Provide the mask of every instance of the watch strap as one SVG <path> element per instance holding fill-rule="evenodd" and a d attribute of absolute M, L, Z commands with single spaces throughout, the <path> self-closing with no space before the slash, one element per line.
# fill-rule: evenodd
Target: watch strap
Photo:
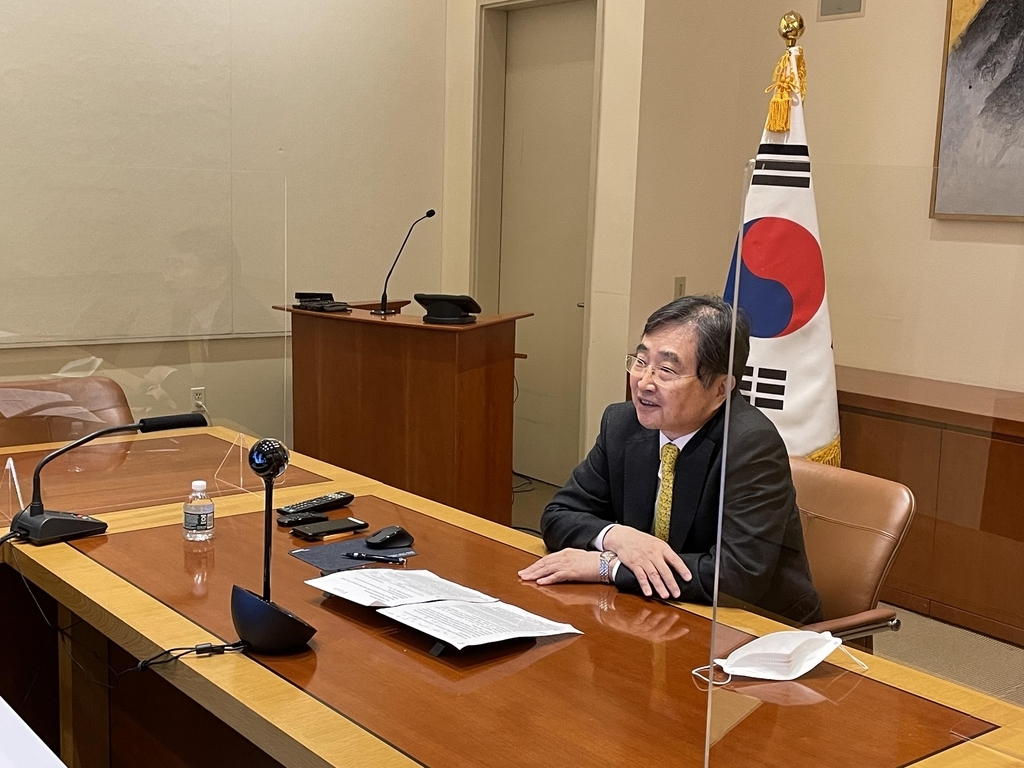
<path fill-rule="evenodd" d="M 616 555 L 614 552 L 606 550 L 600 553 L 599 568 L 599 578 L 602 583 L 611 583 L 611 562 L 615 559 Z"/>

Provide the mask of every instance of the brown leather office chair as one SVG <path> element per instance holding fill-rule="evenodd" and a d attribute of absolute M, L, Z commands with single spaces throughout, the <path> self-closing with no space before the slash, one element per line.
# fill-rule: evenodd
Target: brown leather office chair
<path fill-rule="evenodd" d="M 817 631 L 828 631 L 846 641 L 863 638 L 860 644 L 870 650 L 870 635 L 882 631 L 899 629 L 899 621 L 892 609 L 878 608 L 879 592 L 912 520 L 915 504 L 912 492 L 903 485 L 877 477 L 801 459 L 791 459 L 792 474 L 801 516 L 806 550 L 814 584 L 820 596 L 825 620 L 805 628 Z"/>
<path fill-rule="evenodd" d="M 71 440 L 105 427 L 134 422 L 124 391 L 111 379 L 100 376 L 90 376 L 19 381 L 0 382 L 0 446 L 18 445 Z"/>

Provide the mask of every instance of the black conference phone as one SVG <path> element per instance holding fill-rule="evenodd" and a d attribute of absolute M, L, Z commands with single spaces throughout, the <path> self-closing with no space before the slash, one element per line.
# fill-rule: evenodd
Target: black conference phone
<path fill-rule="evenodd" d="M 298 303 L 293 305 L 293 309 L 328 312 L 352 312 L 347 302 L 334 301 L 333 293 L 311 292 L 296 292 L 295 297 Z"/>

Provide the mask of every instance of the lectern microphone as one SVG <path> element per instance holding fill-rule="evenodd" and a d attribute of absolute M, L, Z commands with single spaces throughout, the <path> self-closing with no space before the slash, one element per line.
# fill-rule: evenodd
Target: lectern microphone
<path fill-rule="evenodd" d="M 45 456 L 36 466 L 33 476 L 33 494 L 31 504 L 16 515 L 11 524 L 11 532 L 20 534 L 21 539 L 36 545 L 43 545 L 101 533 L 107 529 L 107 523 L 90 516 L 44 509 L 41 495 L 40 472 L 45 465 L 62 455 L 99 437 L 113 433 L 137 431 L 144 433 L 166 430 L 207 426 L 208 422 L 202 413 L 187 414 L 145 418 L 136 423 L 108 427 L 89 434 Z"/>
<path fill-rule="evenodd" d="M 387 306 L 387 286 L 392 273 L 413 229 L 418 223 L 424 219 L 433 217 L 436 213 L 434 209 L 429 209 L 423 216 L 414 221 L 409 230 L 388 273 L 385 281 L 381 299 L 381 303 L 379 309 L 371 310 L 371 314 L 382 316 L 397 314 L 397 310 L 389 310 Z"/>

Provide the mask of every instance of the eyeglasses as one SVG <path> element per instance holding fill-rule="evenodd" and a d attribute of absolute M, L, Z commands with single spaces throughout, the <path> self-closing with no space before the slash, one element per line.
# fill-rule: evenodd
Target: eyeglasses
<path fill-rule="evenodd" d="M 667 366 L 651 364 L 636 355 L 627 355 L 625 359 L 625 368 L 628 373 L 639 378 L 643 378 L 649 368 L 655 380 L 662 384 L 671 384 L 681 379 L 690 378 L 697 378 L 696 374 L 680 374 Z"/>

